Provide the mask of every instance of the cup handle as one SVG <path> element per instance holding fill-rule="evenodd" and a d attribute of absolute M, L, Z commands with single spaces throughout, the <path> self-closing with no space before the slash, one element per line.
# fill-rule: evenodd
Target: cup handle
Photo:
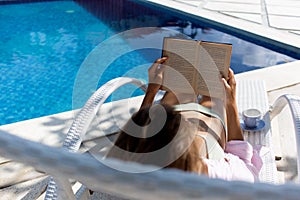
<path fill-rule="evenodd" d="M 256 125 L 258 125 L 261 119 L 262 118 L 257 118 L 256 121 Z"/>

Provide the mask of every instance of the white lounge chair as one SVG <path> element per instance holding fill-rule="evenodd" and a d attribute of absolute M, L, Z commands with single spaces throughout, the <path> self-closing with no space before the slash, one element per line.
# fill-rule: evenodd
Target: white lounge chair
<path fill-rule="evenodd" d="M 239 113 L 250 107 L 254 107 L 258 108 L 264 112 L 264 119 L 266 123 L 266 128 L 261 132 L 245 132 L 245 138 L 251 143 L 266 145 L 266 151 L 264 151 L 264 166 L 260 176 L 262 183 L 231 182 L 215 179 L 210 179 L 204 176 L 200 176 L 175 170 L 169 169 L 160 170 L 145 174 L 141 173 L 125 173 L 112 169 L 122 165 L 123 169 L 133 170 L 143 170 L 147 169 L 152 170 L 152 166 L 146 166 L 134 163 L 128 163 L 111 159 L 99 160 L 86 154 L 77 153 L 88 127 L 104 101 L 113 90 L 127 83 L 134 83 L 139 86 L 144 87 L 142 82 L 129 78 L 119 78 L 111 81 L 102 87 L 90 98 L 88 102 L 82 109 L 74 121 L 66 138 L 63 149 L 58 149 L 22 139 L 0 130 L 0 154 L 5 157 L 31 165 L 37 169 L 46 172 L 54 177 L 55 182 L 51 179 L 47 189 L 45 199 L 87 199 L 91 196 L 87 190 L 98 191 L 102 199 L 116 199 L 120 198 L 137 199 L 247 199 L 299 199 L 300 193 L 300 186 L 296 184 L 278 184 L 275 157 L 273 150 L 272 139 L 272 133 L 270 125 L 270 119 L 274 119 L 287 104 L 292 114 L 297 142 L 297 155 L 299 159 L 300 106 L 300 98 L 296 96 L 288 95 L 283 96 L 278 99 L 270 111 L 263 81 L 242 81 L 238 82 L 238 101 Z M 78 181 L 83 184 L 74 196 L 71 187 L 70 179 Z M 106 138 L 105 130 L 102 134 L 103 138 Z M 113 127 L 108 133 L 115 132 Z M 298 170 L 299 172 L 299 160 L 298 158 Z"/>

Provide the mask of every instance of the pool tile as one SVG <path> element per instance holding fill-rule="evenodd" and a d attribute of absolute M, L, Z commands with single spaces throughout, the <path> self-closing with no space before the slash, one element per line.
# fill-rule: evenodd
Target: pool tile
<path fill-rule="evenodd" d="M 261 0 L 209 0 L 212 2 L 227 2 L 234 3 L 249 4 L 260 4 Z"/>
<path fill-rule="evenodd" d="M 275 28 L 284 29 L 296 30 L 300 30 L 300 17 L 281 16 L 274 15 L 269 15 L 270 26 Z"/>
<path fill-rule="evenodd" d="M 254 13 L 258 13 L 258 15 L 261 11 L 261 7 L 260 4 L 250 4 L 240 3 L 222 2 L 207 2 L 209 3 L 205 4 L 204 8 L 211 10 L 218 11 L 230 11 L 237 12 Z"/>
<path fill-rule="evenodd" d="M 206 1 L 203 0 L 174 0 L 172 1 L 179 2 L 180 2 L 184 4 L 190 5 L 196 7 L 200 6 L 200 5 Z"/>
<path fill-rule="evenodd" d="M 260 24 L 262 24 L 262 19 L 260 14 L 245 13 L 229 12 L 221 12 L 224 14 L 232 16 L 236 18 L 237 18 L 253 22 Z"/>
<path fill-rule="evenodd" d="M 267 11 L 269 15 L 274 15 L 291 16 L 300 16 L 300 11 L 299 13 L 300 7 L 300 3 L 299 6 L 293 6 L 286 4 L 284 5 L 275 5 L 277 6 L 271 5 L 267 5 Z"/>
<path fill-rule="evenodd" d="M 300 31 L 290 31 L 291 33 L 298 34 L 300 37 Z"/>
<path fill-rule="evenodd" d="M 265 0 L 265 3 L 268 5 L 272 5 L 285 6 L 287 5 L 291 6 L 295 7 L 293 6 L 298 6 L 299 8 L 300 4 L 300 1 L 294 0 L 283 0 L 285 1 L 281 0 Z"/>

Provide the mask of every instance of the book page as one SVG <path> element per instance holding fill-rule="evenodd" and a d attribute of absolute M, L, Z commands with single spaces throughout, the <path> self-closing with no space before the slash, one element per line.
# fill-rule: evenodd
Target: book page
<path fill-rule="evenodd" d="M 232 45 L 230 44 L 215 43 L 209 42 L 200 42 L 201 46 L 208 54 L 212 59 L 217 67 L 222 76 L 226 79 L 228 78 L 228 70 L 230 66 L 230 62 L 232 50 Z"/>
<path fill-rule="evenodd" d="M 221 79 L 223 76 L 226 80 L 228 77 L 228 72 L 230 65 L 231 52 L 232 46 L 229 44 L 223 44 L 204 42 L 200 42 L 199 55 L 199 61 L 198 70 L 200 75 L 197 80 L 197 90 L 199 94 L 206 95 L 223 99 L 225 94 L 224 93 L 224 87 Z"/>
<path fill-rule="evenodd" d="M 186 40 L 171 38 L 165 38 L 164 41 L 163 52 L 163 56 L 167 56 L 168 60 L 163 64 L 167 65 L 165 70 L 163 84 L 163 88 L 167 90 L 171 90 L 175 93 L 194 93 L 194 90 L 192 88 L 192 84 L 194 81 L 194 76 L 196 61 L 196 56 L 198 53 L 196 52 L 197 42 L 193 40 Z"/>

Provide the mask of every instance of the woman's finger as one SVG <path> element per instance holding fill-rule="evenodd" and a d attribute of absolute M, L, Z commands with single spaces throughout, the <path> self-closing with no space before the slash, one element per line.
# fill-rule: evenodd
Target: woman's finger
<path fill-rule="evenodd" d="M 167 59 L 167 57 L 163 57 L 158 59 L 154 62 L 160 64 L 164 63 Z"/>
<path fill-rule="evenodd" d="M 222 81 L 225 88 L 230 88 L 230 86 L 224 77 L 223 79 L 222 77 Z"/>
<path fill-rule="evenodd" d="M 231 69 L 229 69 L 229 71 L 228 78 L 229 76 L 228 82 L 230 86 L 235 86 L 236 83 L 233 70 Z"/>
<path fill-rule="evenodd" d="M 159 68 L 160 64 L 163 64 L 167 59 L 167 57 L 164 57 L 157 59 L 152 65 L 149 69 L 149 72 L 156 73 L 158 68 Z"/>

